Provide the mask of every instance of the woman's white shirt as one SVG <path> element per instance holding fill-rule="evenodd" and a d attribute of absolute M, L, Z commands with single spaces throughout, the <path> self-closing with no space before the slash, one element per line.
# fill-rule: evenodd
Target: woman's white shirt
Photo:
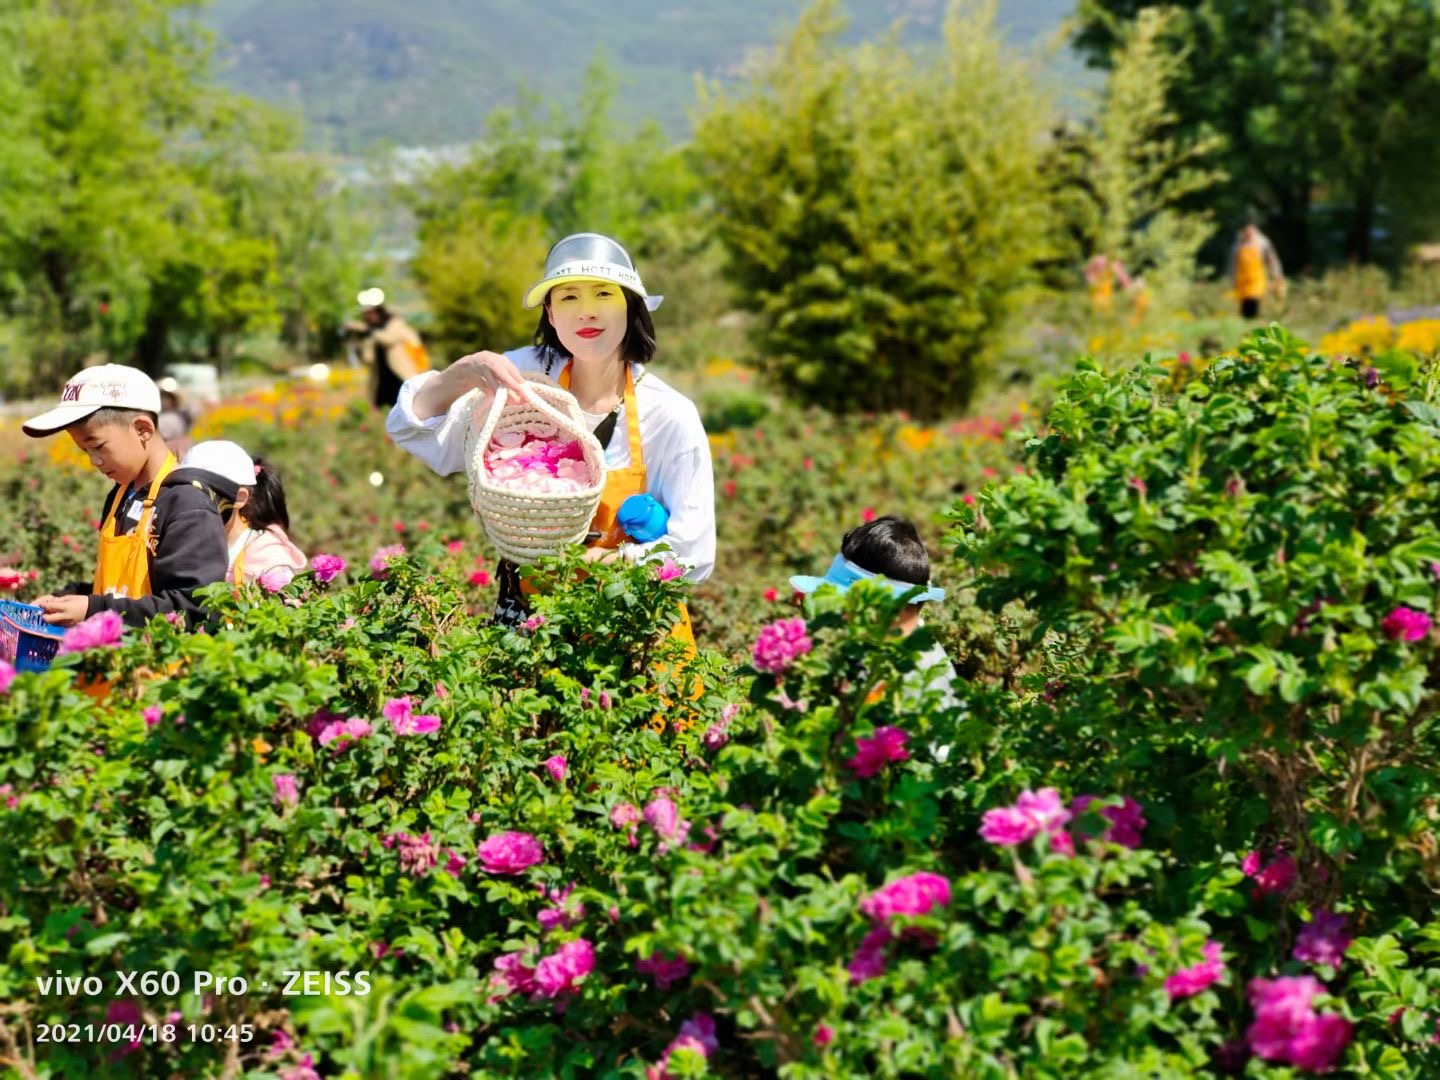
<path fill-rule="evenodd" d="M 643 558 L 652 546 L 668 544 L 674 557 L 687 567 L 687 578 L 693 582 L 704 581 L 713 571 L 716 547 L 713 472 L 709 442 L 694 403 L 639 364 L 633 364 L 633 374 L 648 492 L 671 514 L 666 535 L 647 544 L 626 543 L 619 548 L 622 556 L 633 561 Z M 397 445 L 443 476 L 465 471 L 465 438 L 476 391 L 459 398 L 444 415 L 422 420 L 414 412 L 414 394 L 436 371 L 416 375 L 402 385 L 397 403 L 387 417 L 386 430 Z M 605 454 L 607 468 L 622 468 L 631 465 L 625 408 L 621 405 L 614 433 Z M 552 363 L 549 373 L 540 350 L 532 346 L 505 353 L 522 373 L 536 372 L 557 378 L 564 361 Z"/>

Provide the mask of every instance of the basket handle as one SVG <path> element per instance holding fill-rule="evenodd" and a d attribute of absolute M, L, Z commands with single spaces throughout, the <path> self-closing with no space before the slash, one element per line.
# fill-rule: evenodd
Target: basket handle
<path fill-rule="evenodd" d="M 561 395 L 573 399 L 572 395 L 549 381 L 536 378 L 530 380 L 531 401 L 538 411 L 556 424 L 557 428 L 571 434 L 580 440 L 593 439 L 593 435 L 571 417 L 563 413 L 544 398 L 544 394 Z M 494 395 L 479 434 L 479 444 L 482 453 L 489 446 L 496 426 L 505 406 L 509 392 L 507 387 L 501 385 Z"/>

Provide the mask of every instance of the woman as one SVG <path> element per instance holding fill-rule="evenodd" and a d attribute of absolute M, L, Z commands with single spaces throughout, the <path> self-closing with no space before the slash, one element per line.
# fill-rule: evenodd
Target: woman
<path fill-rule="evenodd" d="M 363 309 L 361 323 L 347 323 L 346 329 L 359 335 L 360 356 L 369 373 L 369 393 L 375 408 L 391 408 L 396 402 L 400 386 L 404 380 L 430 368 L 429 358 L 418 333 L 401 317 L 386 306 L 384 292 L 378 288 L 369 288 L 358 294 L 357 301 Z"/>
<path fill-rule="evenodd" d="M 543 278 L 525 292 L 525 308 L 542 308 L 534 345 L 500 354 L 486 350 L 465 356 L 441 372 L 425 372 L 405 381 L 386 426 L 395 443 L 444 476 L 465 471 L 465 431 L 475 407 L 481 416 L 498 387 L 527 396 L 525 373 L 543 373 L 571 392 L 605 450 L 606 482 L 600 506 L 591 524 L 586 560 L 643 559 L 655 545 L 666 543 L 692 582 L 703 581 L 712 572 L 716 550 L 712 464 L 708 440 L 695 405 L 647 369 L 657 347 L 650 313 L 664 298 L 647 294 L 626 250 L 614 240 L 592 232 L 562 238 L 549 252 Z M 646 543 L 629 542 L 615 520 L 621 503 L 634 494 L 650 494 L 669 514 L 665 534 Z M 514 565 L 501 565 L 496 621 L 513 625 L 529 613 Z M 691 639 L 687 616 L 675 636 Z"/>

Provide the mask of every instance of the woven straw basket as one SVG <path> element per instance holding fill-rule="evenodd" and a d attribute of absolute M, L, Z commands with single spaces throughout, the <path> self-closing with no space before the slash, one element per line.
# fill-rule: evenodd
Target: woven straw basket
<path fill-rule="evenodd" d="M 478 394 L 466 435 L 466 461 L 471 504 L 485 532 L 501 556 L 521 566 L 556 553 L 566 546 L 584 541 L 601 499 L 605 482 L 603 450 L 587 426 L 575 397 L 540 375 L 526 375 L 538 403 L 532 404 L 500 387 L 486 414 L 480 415 Z M 578 442 L 594 483 L 581 492 L 561 493 L 517 491 L 492 481 L 483 458 L 495 434 L 508 431 L 536 433 L 548 428 Z"/>

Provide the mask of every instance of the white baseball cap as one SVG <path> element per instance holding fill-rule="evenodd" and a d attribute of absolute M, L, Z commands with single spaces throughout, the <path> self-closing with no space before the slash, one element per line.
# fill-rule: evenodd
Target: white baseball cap
<path fill-rule="evenodd" d="M 207 440 L 194 445 L 185 456 L 179 467 L 199 469 L 212 473 L 241 487 L 254 487 L 256 480 L 256 467 L 250 455 L 235 442 L 226 440 Z"/>
<path fill-rule="evenodd" d="M 130 409 L 158 414 L 161 410 L 160 392 L 154 381 L 144 371 L 124 365 L 106 364 L 84 370 L 72 377 L 62 391 L 59 405 L 25 422 L 21 427 L 27 435 L 34 437 L 48 436 L 86 418 L 101 408 Z"/>

